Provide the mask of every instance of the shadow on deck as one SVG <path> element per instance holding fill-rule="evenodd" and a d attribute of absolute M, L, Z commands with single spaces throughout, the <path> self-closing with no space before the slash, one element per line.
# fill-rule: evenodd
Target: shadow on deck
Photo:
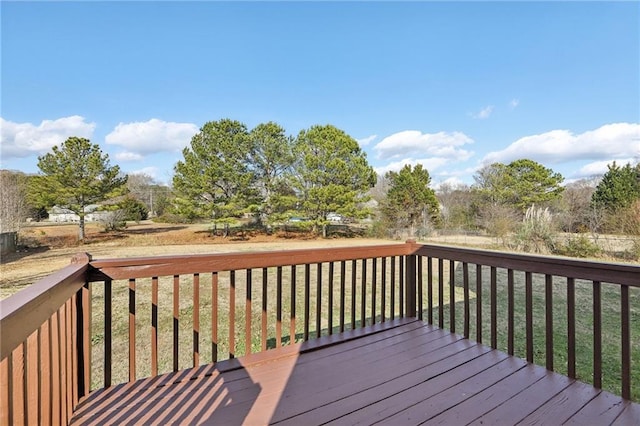
<path fill-rule="evenodd" d="M 81 401 L 70 424 L 198 423 L 203 424 L 371 424 L 379 422 L 386 424 L 535 424 L 640 424 L 640 405 L 469 340 L 414 319 L 401 319 L 256 354 L 98 390 Z"/>

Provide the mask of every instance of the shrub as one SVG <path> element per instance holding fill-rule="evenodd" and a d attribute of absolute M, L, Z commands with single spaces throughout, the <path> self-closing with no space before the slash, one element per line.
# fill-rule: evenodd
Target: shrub
<path fill-rule="evenodd" d="M 600 247 L 589 239 L 586 235 L 580 235 L 579 236 L 570 238 L 558 249 L 558 254 L 574 257 L 584 258 L 597 256 L 601 251 Z"/>
<path fill-rule="evenodd" d="M 105 232 L 118 231 L 126 229 L 125 211 L 121 210 L 114 210 L 116 211 L 111 211 L 106 215 L 102 222 L 103 226 Z"/>
<path fill-rule="evenodd" d="M 552 223 L 552 215 L 547 208 L 537 208 L 532 205 L 526 212 L 522 223 L 517 230 L 513 240 L 516 249 L 528 252 L 547 254 L 555 251 L 555 230 Z"/>

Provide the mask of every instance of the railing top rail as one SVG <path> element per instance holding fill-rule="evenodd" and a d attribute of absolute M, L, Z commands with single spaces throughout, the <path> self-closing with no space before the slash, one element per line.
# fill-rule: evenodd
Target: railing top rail
<path fill-rule="evenodd" d="M 640 287 L 640 265 L 632 264 L 602 262 L 556 256 L 548 256 L 516 253 L 482 249 L 475 249 L 450 246 L 423 244 L 414 244 L 413 253 L 419 255 L 437 257 L 458 261 L 529 272 L 568 277 L 574 278 Z"/>
<path fill-rule="evenodd" d="M 414 246 L 404 243 L 394 244 L 331 248 L 318 248 L 291 250 L 244 252 L 172 256 L 141 257 L 133 258 L 95 260 L 91 262 L 90 281 L 102 281 L 106 279 L 126 279 L 176 275 L 194 273 L 213 272 L 318 263 L 335 261 L 406 255 L 410 254 Z"/>
<path fill-rule="evenodd" d="M 85 284 L 90 257 L 85 254 L 74 256 L 71 264 L 60 270 L 42 279 L 22 290 L 0 301 L 0 328 L 2 335 L 0 349 L 0 359 L 4 359 L 14 349 L 51 317 L 51 315 L 55 312 Z"/>

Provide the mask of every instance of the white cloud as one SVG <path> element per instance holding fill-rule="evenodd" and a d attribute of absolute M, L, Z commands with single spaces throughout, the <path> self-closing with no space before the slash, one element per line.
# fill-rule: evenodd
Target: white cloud
<path fill-rule="evenodd" d="M 132 171 L 127 173 L 128 174 L 142 174 L 147 175 L 154 179 L 155 180 L 159 179 L 158 178 L 159 169 L 157 167 L 151 166 L 149 167 L 145 167 L 141 169 Z"/>
<path fill-rule="evenodd" d="M 136 161 L 141 160 L 145 157 L 137 153 L 126 151 L 122 152 L 120 152 L 115 154 L 115 158 L 119 161 L 125 161 L 123 162 L 132 161 Z"/>
<path fill-rule="evenodd" d="M 475 119 L 485 119 L 489 118 L 493 111 L 494 107 L 493 105 L 488 105 L 482 109 L 477 113 L 472 113 L 471 116 Z"/>
<path fill-rule="evenodd" d="M 127 154 L 136 154 L 141 155 L 166 151 L 178 151 L 187 145 L 191 139 L 199 130 L 195 124 L 189 123 L 166 122 L 155 118 L 145 122 L 119 123 L 114 130 L 105 137 L 105 143 L 120 146 L 126 149 Z"/>
<path fill-rule="evenodd" d="M 357 139 L 357 141 L 360 146 L 361 147 L 369 145 L 371 142 L 377 138 L 377 135 L 372 135 L 365 138 L 359 139 Z"/>
<path fill-rule="evenodd" d="M 393 171 L 397 172 L 402 169 L 405 165 L 409 165 L 414 166 L 418 164 L 422 164 L 424 168 L 428 170 L 431 175 L 432 171 L 437 169 L 448 163 L 450 160 L 443 158 L 435 158 L 417 159 L 407 158 L 401 160 L 390 163 L 386 165 L 375 168 L 376 173 L 383 175 L 389 171 Z"/>
<path fill-rule="evenodd" d="M 6 120 L 0 117 L 0 144 L 3 161 L 12 158 L 27 157 L 31 155 L 41 155 L 49 151 L 53 146 L 62 144 L 67 138 L 74 136 L 91 139 L 96 123 L 86 122 L 84 117 L 76 115 L 52 120 L 43 120 L 38 126 L 31 123 L 18 123 Z"/>
<path fill-rule="evenodd" d="M 424 134 L 419 131 L 411 130 L 406 130 L 390 135 L 374 146 L 373 150 L 377 152 L 377 157 L 388 160 L 419 156 L 425 158 L 424 156 L 442 157 L 452 159 L 464 161 L 470 157 L 473 153 L 460 148 L 462 146 L 473 143 L 473 140 L 461 132 L 440 132 L 432 134 Z"/>
<path fill-rule="evenodd" d="M 515 109 L 520 104 L 520 100 L 515 98 L 509 102 L 509 105 L 510 109 Z"/>
<path fill-rule="evenodd" d="M 445 185 L 454 190 L 457 189 L 463 189 L 467 187 L 467 185 L 460 178 L 456 177 L 450 177 L 442 181 L 430 186 L 437 192 Z"/>
<path fill-rule="evenodd" d="M 628 163 L 634 164 L 638 159 L 630 158 L 619 158 L 608 160 L 598 161 L 587 164 L 580 168 L 574 176 L 579 179 L 580 178 L 587 178 L 597 176 L 601 176 L 605 174 L 608 170 L 607 166 L 615 161 L 617 165 L 622 166 L 626 165 Z"/>
<path fill-rule="evenodd" d="M 559 163 L 577 160 L 591 160 L 602 161 L 608 159 L 629 157 L 636 158 L 640 157 L 640 123 L 615 123 L 604 125 L 599 128 L 576 135 L 567 130 L 553 130 L 542 134 L 522 137 L 503 150 L 489 153 L 483 158 L 482 163 L 487 164 L 498 162 L 507 163 L 520 158 L 526 158 L 545 163 Z"/>

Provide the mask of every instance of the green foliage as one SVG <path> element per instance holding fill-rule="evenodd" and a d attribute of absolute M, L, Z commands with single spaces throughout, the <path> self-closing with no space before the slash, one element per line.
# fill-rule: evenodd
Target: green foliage
<path fill-rule="evenodd" d="M 585 235 L 578 235 L 578 236 L 567 239 L 563 245 L 557 250 L 559 254 L 567 256 L 583 258 L 592 257 L 596 257 L 601 251 L 600 247 Z"/>
<path fill-rule="evenodd" d="M 285 134 L 284 128 L 273 122 L 258 124 L 249 134 L 251 146 L 250 155 L 250 166 L 256 175 L 256 187 L 261 197 L 261 201 L 257 207 L 261 220 L 264 219 L 268 225 L 281 221 L 281 213 L 292 208 L 296 204 L 290 202 L 289 177 L 294 160 L 293 151 L 293 138 Z"/>
<path fill-rule="evenodd" d="M 50 205 L 57 205 L 71 210 L 80 217 L 79 232 L 79 239 L 84 240 L 84 222 L 86 206 L 102 202 L 126 193 L 127 176 L 120 176 L 120 170 L 118 166 L 111 167 L 108 155 L 103 154 L 98 144 L 91 144 L 87 138 L 70 137 L 60 147 L 54 146 L 51 153 L 39 157 L 38 166 L 43 175 L 38 178 L 30 188 L 34 198 Z"/>
<path fill-rule="evenodd" d="M 367 161 L 366 155 L 360 148 L 357 141 L 343 131 L 331 125 L 316 125 L 300 132 L 295 142 L 294 153 L 297 160 L 295 167 L 295 175 L 292 182 L 299 198 L 299 210 L 317 226 L 322 228 L 326 237 L 327 214 L 334 212 L 352 218 L 364 217 L 370 213 L 362 204 L 370 199 L 366 193 L 376 183 L 376 173 Z"/>
<path fill-rule="evenodd" d="M 124 201 L 120 203 L 119 207 L 123 210 L 124 216 L 124 220 L 130 221 L 134 221 L 138 222 L 142 220 L 147 220 L 149 212 L 146 205 L 142 202 L 132 197 L 126 197 Z"/>
<path fill-rule="evenodd" d="M 256 198 L 256 193 L 253 185 L 256 177 L 255 172 L 251 170 L 249 159 L 251 144 L 246 126 L 240 122 L 228 119 L 224 119 L 206 123 L 192 139 L 190 146 L 183 150 L 184 160 L 176 163 L 173 186 L 179 196 L 180 212 L 192 218 L 201 217 L 219 219 L 241 215 Z"/>
<path fill-rule="evenodd" d="M 390 186 L 385 200 L 382 205 L 382 213 L 387 222 L 401 228 L 410 230 L 410 236 L 416 236 L 416 229 L 427 223 L 431 224 L 437 222 L 439 218 L 439 207 L 435 193 L 429 186 L 431 179 L 428 171 L 420 163 L 413 168 L 407 164 L 398 172 L 389 171 L 385 177 L 389 182 Z"/>
<path fill-rule="evenodd" d="M 526 159 L 518 159 L 506 165 L 499 163 L 495 163 L 478 171 L 474 177 L 476 183 L 475 187 L 479 194 L 488 202 L 495 204 L 501 204 L 510 205 L 523 212 L 533 204 L 544 204 L 559 198 L 564 189 L 561 185 L 564 179 L 561 174 L 557 173 L 532 160 Z"/>
<path fill-rule="evenodd" d="M 635 200 L 640 199 L 640 163 L 632 167 L 629 162 L 623 167 L 619 167 L 614 160 L 613 164 L 608 165 L 608 170 L 603 177 L 592 196 L 592 204 L 598 207 L 603 207 L 610 211 L 614 211 L 621 208 L 629 207 Z"/>
<path fill-rule="evenodd" d="M 547 208 L 544 209 L 532 206 L 526 212 L 524 219 L 514 237 L 515 248 L 527 252 L 541 253 L 546 254 L 554 252 L 556 247 L 555 236 L 555 230 L 553 226 L 551 214 Z"/>

